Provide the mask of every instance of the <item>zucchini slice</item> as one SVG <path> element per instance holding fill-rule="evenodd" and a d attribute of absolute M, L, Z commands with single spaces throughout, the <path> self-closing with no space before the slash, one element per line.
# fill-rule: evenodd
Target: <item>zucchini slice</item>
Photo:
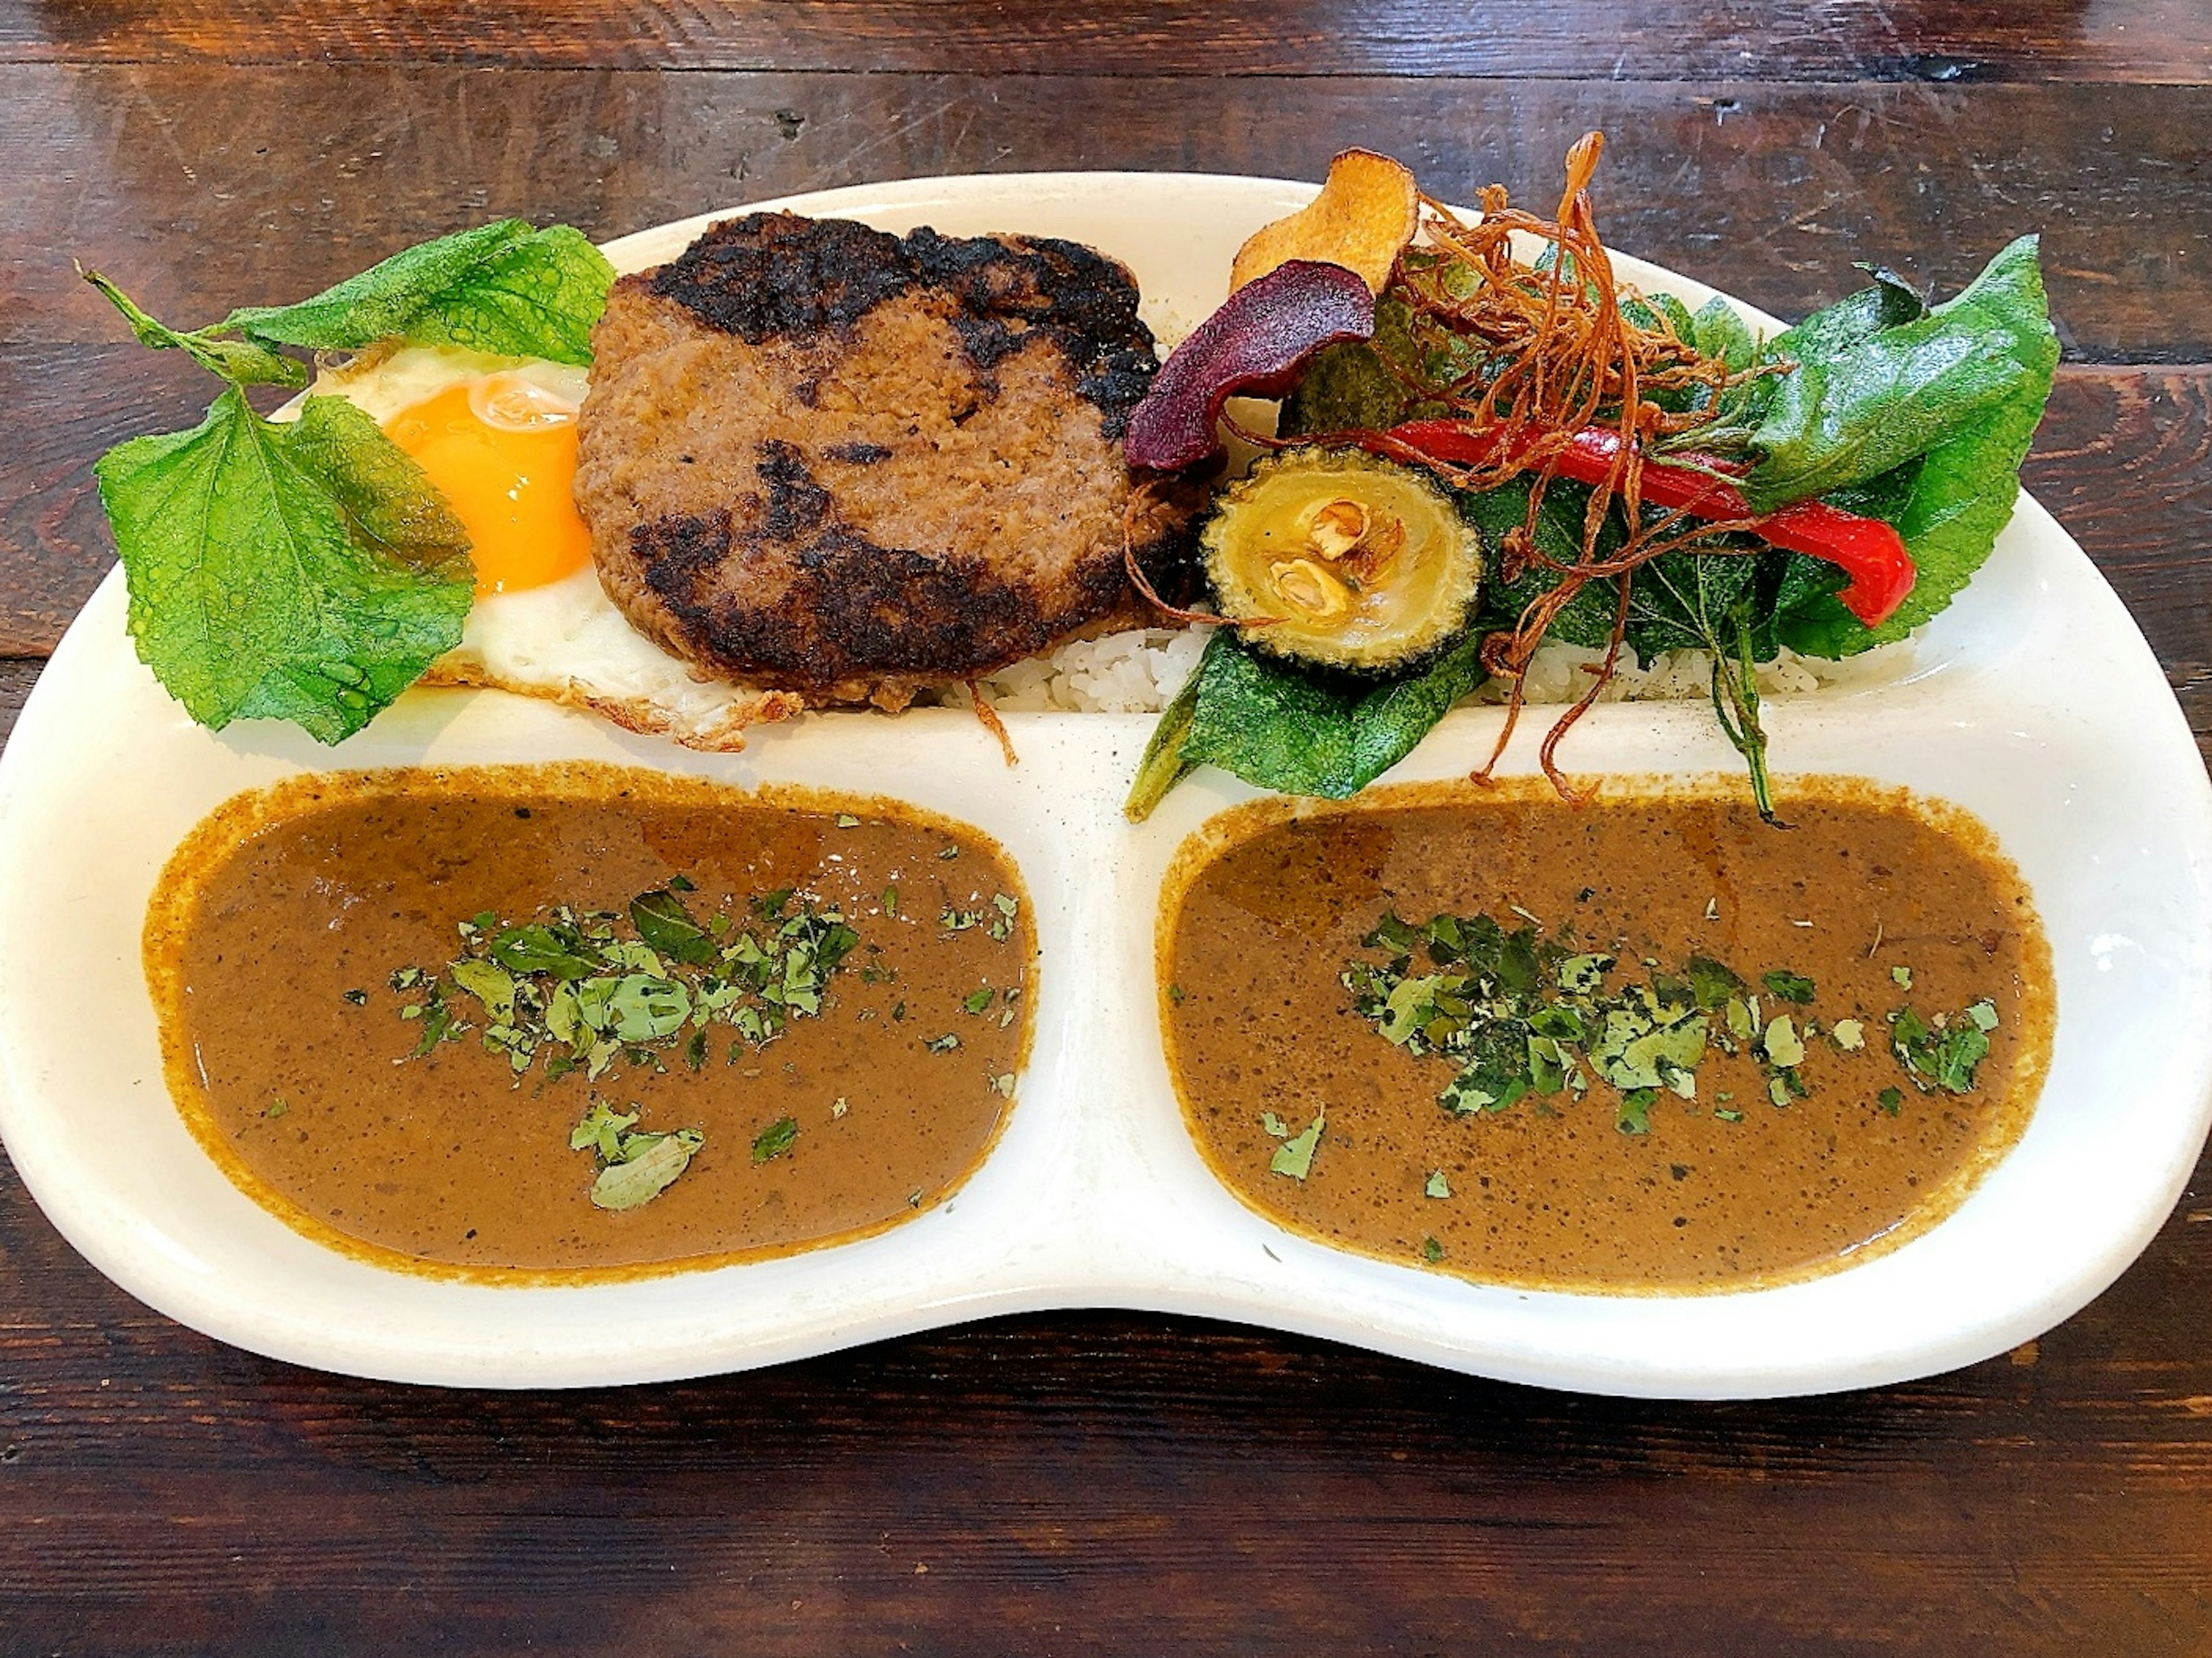
<path fill-rule="evenodd" d="M 1257 461 L 1249 476 L 1221 494 L 1201 538 L 1206 567 L 1220 613 L 1244 625 L 1240 636 L 1256 649 L 1291 662 L 1366 675 L 1392 676 L 1416 668 L 1463 633 L 1473 616 L 1484 563 L 1480 532 L 1458 513 L 1450 491 L 1426 473 L 1353 449 L 1286 449 Z"/>

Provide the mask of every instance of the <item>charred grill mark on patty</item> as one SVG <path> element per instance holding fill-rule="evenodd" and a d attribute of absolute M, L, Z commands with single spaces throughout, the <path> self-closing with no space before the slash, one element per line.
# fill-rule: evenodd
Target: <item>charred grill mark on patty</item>
<path fill-rule="evenodd" d="M 975 677 L 1082 635 L 1144 619 L 1122 568 L 1125 516 L 1147 574 L 1170 597 L 1188 590 L 1189 532 L 1203 489 L 1138 502 L 1118 436 L 1157 365 L 1128 274 L 1091 249 L 1046 240 L 944 237 L 925 228 L 902 239 L 851 225 L 757 213 L 714 228 L 668 267 L 617 282 L 594 337 L 593 387 L 582 415 L 577 489 L 603 586 L 635 626 L 707 674 L 830 701 L 869 700 L 898 707 L 922 685 Z"/>
<path fill-rule="evenodd" d="M 1137 319 L 1137 291 L 1119 265 L 1080 244 L 1050 238 L 948 238 L 925 226 L 902 239 L 848 222 L 808 220 L 787 214 L 755 213 L 713 227 L 674 261 L 651 275 L 651 292 L 677 302 L 707 325 L 753 343 L 848 331 L 872 309 L 920 286 L 951 295 L 961 309 L 951 319 L 975 368 L 987 373 L 1040 330 L 1067 358 L 1079 392 L 1106 416 L 1108 436 L 1118 439 L 1157 366 L 1149 333 Z M 811 386 L 794 389 L 810 404 Z"/>
<path fill-rule="evenodd" d="M 1094 562 L 1054 586 L 1009 579 L 982 556 L 939 556 L 876 544 L 836 521 L 831 504 L 791 445 L 763 443 L 757 532 L 738 528 L 731 513 L 671 516 L 635 527 L 630 544 L 647 585 L 680 623 L 682 639 L 709 665 L 744 666 L 747 677 L 787 689 L 820 693 L 859 674 L 909 674 L 917 662 L 1006 663 L 1041 652 L 1122 598 L 1124 578 L 1118 563 Z M 732 570 L 746 576 L 743 594 L 732 592 Z M 781 589 L 771 603 L 759 600 L 770 589 Z"/>

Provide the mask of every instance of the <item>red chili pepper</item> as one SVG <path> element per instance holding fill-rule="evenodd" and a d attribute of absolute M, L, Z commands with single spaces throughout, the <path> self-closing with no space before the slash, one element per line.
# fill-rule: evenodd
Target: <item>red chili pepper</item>
<path fill-rule="evenodd" d="M 1888 620 L 1914 586 L 1916 568 L 1898 531 L 1885 521 L 1849 513 L 1816 501 L 1796 503 L 1764 516 L 1753 514 L 1739 489 L 1706 471 L 1647 458 L 1639 481 L 1644 501 L 1713 520 L 1750 519 L 1749 531 L 1776 546 L 1832 562 L 1851 577 L 1839 600 L 1869 629 Z M 1396 443 L 1455 465 L 1487 465 L 1498 459 L 1499 428 L 1474 429 L 1449 419 L 1401 424 L 1386 434 Z M 1619 433 L 1598 428 L 1578 430 L 1555 458 L 1558 474 L 1586 484 L 1600 484 L 1611 474 L 1619 452 Z M 1524 453 L 1534 448 L 1536 438 L 1525 433 L 1514 446 Z"/>

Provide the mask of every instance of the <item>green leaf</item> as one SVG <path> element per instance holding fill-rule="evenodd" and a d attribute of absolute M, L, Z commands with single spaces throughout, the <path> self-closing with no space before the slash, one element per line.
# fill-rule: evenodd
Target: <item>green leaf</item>
<path fill-rule="evenodd" d="M 1791 1018 L 1785 1014 L 1775 1017 L 1768 1025 L 1761 1040 L 1761 1046 L 1767 1059 L 1776 1066 L 1787 1069 L 1800 1066 L 1806 1057 L 1806 1049 Z"/>
<path fill-rule="evenodd" d="M 604 1101 L 596 1101 L 572 1129 L 568 1147 L 575 1151 L 598 1146 L 606 1162 L 619 1161 L 622 1134 L 640 1119 L 636 1110 L 625 1114 L 617 1113 Z"/>
<path fill-rule="evenodd" d="M 786 1116 L 768 1126 L 756 1136 L 751 1147 L 751 1161 L 757 1166 L 790 1151 L 795 1141 L 799 1127 L 793 1117 Z"/>
<path fill-rule="evenodd" d="M 1625 638 L 1647 665 L 1660 652 L 1688 649 L 1725 653 L 1730 635 L 1729 617 L 1750 592 L 1758 574 L 1759 559 L 1745 553 L 1686 552 L 1667 554 L 1638 568 L 1632 578 L 1628 629 Z M 1607 629 L 1611 628 L 1612 583 L 1605 585 Z"/>
<path fill-rule="evenodd" d="M 630 917 L 641 939 L 653 950 L 678 961 L 695 965 L 707 965 L 715 960 L 720 953 L 713 939 L 694 922 L 684 905 L 673 890 L 665 889 L 641 894 L 631 901 Z"/>
<path fill-rule="evenodd" d="M 1277 1148 L 1270 1161 L 1270 1172 L 1303 1182 L 1310 1175 L 1314 1157 L 1325 1125 L 1325 1115 L 1317 1115 L 1303 1132 Z"/>
<path fill-rule="evenodd" d="M 130 629 L 141 658 L 198 722 L 216 730 L 242 716 L 290 719 L 327 744 L 360 730 L 458 640 L 474 592 L 464 530 L 415 463 L 390 442 L 368 416 L 340 398 L 308 398 L 296 423 L 263 420 L 234 386 L 218 398 L 201 425 L 186 433 L 133 439 L 109 451 L 94 466 L 100 495 L 126 571 Z"/>
<path fill-rule="evenodd" d="M 1162 716 L 1124 810 L 1139 820 L 1180 777 L 1200 764 L 1218 764 L 1258 787 L 1341 799 L 1355 793 L 1409 753 L 1449 708 L 1480 683 L 1480 638 L 1470 636 L 1423 672 L 1378 686 L 1320 679 L 1261 657 L 1221 630 L 1212 637 L 1191 685 Z"/>
<path fill-rule="evenodd" d="M 1452 1195 L 1446 1172 L 1441 1168 L 1431 1172 L 1424 1185 L 1424 1196 L 1432 1199 L 1448 1199 Z"/>
<path fill-rule="evenodd" d="M 410 247 L 307 300 L 286 306 L 234 310 L 216 329 L 243 331 L 251 341 L 325 350 L 356 350 L 389 338 L 421 345 L 447 345 L 503 355 L 535 356 L 580 366 L 591 363 L 589 334 L 605 304 L 613 272 L 602 254 L 579 232 L 563 225 L 537 231 L 520 219 L 507 219 Z"/>
<path fill-rule="evenodd" d="M 1875 279 L 1872 284 L 1809 316 L 1769 343 L 1765 354 L 1770 360 L 1801 361 L 1832 358 L 1883 331 L 1919 320 L 1929 313 L 1923 297 L 1898 276 L 1882 267 L 1861 261 L 1856 267 Z"/>
<path fill-rule="evenodd" d="M 665 1134 L 626 1135 L 622 1147 L 625 1159 L 603 1169 L 591 1188 L 590 1199 L 598 1207 L 617 1211 L 632 1209 L 659 1195 L 681 1175 L 703 1143 L 702 1133 L 688 1128 Z"/>
<path fill-rule="evenodd" d="M 186 333 L 170 328 L 149 316 L 111 282 L 96 271 L 86 271 L 80 264 L 78 273 L 113 304 L 127 320 L 139 343 L 150 348 L 183 349 L 202 367 L 235 385 L 276 385 L 292 389 L 306 386 L 309 377 L 305 365 L 252 341 L 210 338 L 204 333 Z"/>
<path fill-rule="evenodd" d="M 1581 954 L 1565 958 L 1557 964 L 1555 974 L 1559 987 L 1569 993 L 1583 993 L 1596 990 L 1614 963 L 1613 957 L 1599 954 Z"/>
<path fill-rule="evenodd" d="M 1808 977 L 1782 969 L 1771 969 L 1762 975 L 1762 981 L 1768 992 L 1782 1000 L 1791 1004 L 1806 1005 L 1812 1002 L 1816 993 L 1814 981 Z"/>
<path fill-rule="evenodd" d="M 1740 372 L 1750 367 L 1758 355 L 1758 339 L 1748 324 L 1728 301 L 1716 295 L 1690 319 L 1686 337 L 1703 357 L 1721 360 L 1731 372 Z"/>
<path fill-rule="evenodd" d="M 1810 337 L 1778 341 L 1775 352 L 1796 362 L 1794 372 L 1781 376 L 1751 446 L 1759 459 L 1741 487 L 1753 511 L 1765 512 L 1878 477 L 1983 423 L 1998 408 L 2027 398 L 2041 406 L 2058 348 L 2048 319 L 2033 237 L 2023 237 L 2000 252 L 1963 292 L 1923 317 L 1823 349 Z"/>
<path fill-rule="evenodd" d="M 1724 964 L 1707 957 L 1692 955 L 1685 962 L 1685 972 L 1698 1006 L 1710 1011 L 1718 1009 L 1747 989 L 1742 979 Z"/>
<path fill-rule="evenodd" d="M 691 1015 L 691 1000 L 689 990 L 680 983 L 649 974 L 632 974 L 617 978 L 608 976 L 584 980 L 575 986 L 580 1015 L 590 1028 L 624 1044 L 644 1045 L 676 1033 Z"/>
<path fill-rule="evenodd" d="M 489 961 L 466 958 L 453 963 L 450 969 L 453 978 L 462 989 L 475 996 L 484 1006 L 491 1019 L 503 1023 L 513 1017 L 515 1001 L 515 981 L 507 972 Z"/>
<path fill-rule="evenodd" d="M 2017 499 L 2019 472 L 2049 395 L 2059 349 L 2048 315 L 2033 236 L 2012 243 L 1956 298 L 1920 319 L 1848 341 L 1829 355 L 1815 349 L 1844 335 L 1841 326 L 1795 343 L 1799 368 L 1782 379 L 1753 446 L 1766 456 L 1745 481 L 1747 498 L 1760 512 L 1813 494 L 1894 525 L 1913 556 L 1918 578 L 1899 611 L 1878 629 L 1867 629 L 1838 604 L 1802 593 L 1778 606 L 1777 637 L 1792 648 L 1834 659 L 1899 639 L 1942 610 L 1986 560 Z M 1794 349 L 1788 334 L 1775 343 L 1778 353 Z"/>
<path fill-rule="evenodd" d="M 1555 479 L 1547 489 L 1539 509 L 1534 537 L 1535 546 L 1549 559 L 1571 565 L 1581 560 L 1584 519 L 1591 492 L 1586 487 Z M 1611 641 L 1615 613 L 1615 589 L 1611 582 L 1590 582 L 1577 593 L 1552 621 L 1546 637 L 1586 648 L 1603 647 Z M 1515 628 L 1527 605 L 1559 584 L 1558 574 L 1534 562 L 1510 584 L 1486 578 L 1475 630 L 1478 634 Z M 1526 526 L 1530 482 L 1522 477 L 1490 491 L 1457 495 L 1462 516 L 1478 528 L 1488 547 L 1497 547 L 1506 536 Z M 1619 513 L 1608 513 L 1596 546 L 1600 558 L 1609 556 L 1623 542 L 1623 525 Z"/>
<path fill-rule="evenodd" d="M 1148 740 L 1124 805 L 1125 816 L 1132 822 L 1143 822 L 1157 807 L 1163 799 L 1198 762 L 1184 759 L 1183 748 L 1198 708 L 1203 671 L 1194 671 L 1162 713 Z"/>
<path fill-rule="evenodd" d="M 585 979 L 600 971 L 604 964 L 595 955 L 583 953 L 580 941 L 574 945 L 545 925 L 532 923 L 508 929 L 494 938 L 488 949 L 492 958 L 516 975 L 545 974 L 561 981 Z"/>

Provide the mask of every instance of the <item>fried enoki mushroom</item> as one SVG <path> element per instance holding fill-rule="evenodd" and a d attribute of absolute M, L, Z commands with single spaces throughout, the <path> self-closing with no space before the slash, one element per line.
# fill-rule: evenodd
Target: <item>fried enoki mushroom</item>
<path fill-rule="evenodd" d="M 1481 216 L 1471 222 L 1425 194 L 1422 241 L 1401 255 L 1393 288 L 1411 307 L 1414 367 L 1382 358 L 1415 399 L 1447 405 L 1449 417 L 1392 431 L 1351 430 L 1299 440 L 1348 443 L 1431 471 L 1462 489 L 1486 492 L 1526 475 L 1531 486 L 1526 520 L 1500 547 L 1497 578 L 1509 584 L 1534 565 L 1560 579 L 1528 604 L 1512 629 L 1489 635 L 1481 651 L 1485 667 L 1510 684 L 1506 718 L 1492 755 L 1475 775 L 1486 780 L 1518 721 L 1527 667 L 1555 620 L 1590 581 L 1613 580 L 1620 588 L 1611 641 L 1587 690 L 1557 721 L 1540 751 L 1544 772 L 1565 797 L 1583 799 L 1555 765 L 1556 747 L 1615 672 L 1629 621 L 1630 575 L 1638 567 L 1674 551 L 1750 552 L 1729 537 L 1753 527 L 1755 519 L 1699 518 L 1681 505 L 1645 514 L 1645 458 L 1664 453 L 1674 466 L 1711 467 L 1713 458 L 1695 452 L 1726 417 L 1729 393 L 1774 367 L 1733 368 L 1682 338 L 1664 313 L 1642 305 L 1632 319 L 1597 227 L 1588 189 L 1603 149 L 1602 134 L 1589 132 L 1571 147 L 1558 216 L 1550 219 L 1512 206 L 1502 185 L 1480 191 Z M 1578 559 L 1568 563 L 1545 552 L 1534 533 L 1547 486 L 1562 475 L 1590 486 Z M 1627 538 L 1607 556 L 1599 552 L 1610 511 L 1619 504 Z M 1458 379 L 1438 384 L 1423 373 L 1438 361 L 1468 362 Z M 1695 388 L 1703 393 L 1672 409 L 1656 399 Z M 1529 239 L 1542 249 L 1533 262 L 1519 253 Z"/>

